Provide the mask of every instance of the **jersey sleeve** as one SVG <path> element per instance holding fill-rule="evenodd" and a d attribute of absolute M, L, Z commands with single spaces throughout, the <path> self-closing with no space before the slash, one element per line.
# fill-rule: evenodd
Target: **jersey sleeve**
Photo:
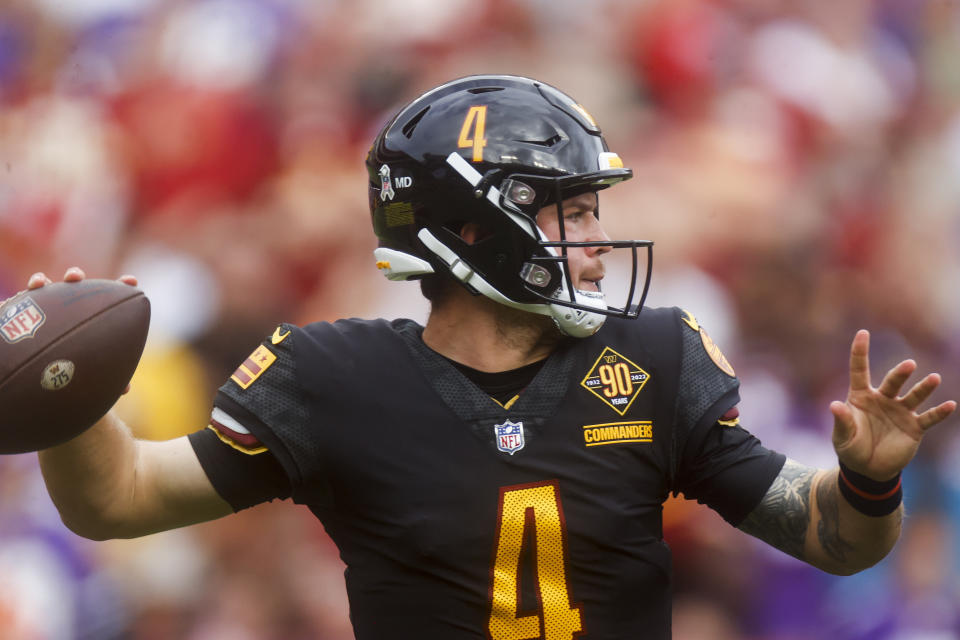
<path fill-rule="evenodd" d="M 289 482 L 283 469 L 272 454 L 265 447 L 255 454 L 250 454 L 228 442 L 212 423 L 205 429 L 189 434 L 188 438 L 206 474 L 216 491 L 236 512 L 270 500 L 290 498 L 291 493 Z"/>
<path fill-rule="evenodd" d="M 737 525 L 759 502 L 783 466 L 786 457 L 763 447 L 758 439 L 740 426 L 737 405 L 739 401 L 739 384 L 732 366 L 706 332 L 689 313 L 684 312 L 682 332 L 682 359 L 677 402 L 677 470 L 674 491 L 711 507 L 733 525 Z"/>
<path fill-rule="evenodd" d="M 299 382 L 295 350 L 295 335 L 300 329 L 292 325 L 282 324 L 245 359 L 217 392 L 210 426 L 220 441 L 240 454 L 249 456 L 270 455 L 278 462 L 290 487 L 296 487 L 300 480 L 298 471 L 280 434 L 285 432 L 303 430 L 309 418 L 307 397 Z"/>
<path fill-rule="evenodd" d="M 729 426 L 718 421 L 701 430 L 689 440 L 683 475 L 681 479 L 684 496 L 707 505 L 716 511 L 733 526 L 737 526 L 759 503 L 780 471 L 786 459 L 784 455 L 765 448 L 757 438 L 739 425 Z"/>

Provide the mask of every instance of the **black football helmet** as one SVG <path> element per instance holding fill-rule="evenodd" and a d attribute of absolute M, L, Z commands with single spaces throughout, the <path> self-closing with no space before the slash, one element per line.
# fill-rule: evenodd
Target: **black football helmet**
<path fill-rule="evenodd" d="M 459 79 L 435 88 L 404 107 L 377 136 L 365 160 L 369 176 L 369 203 L 379 247 L 375 252 L 378 267 L 390 280 L 406 280 L 445 270 L 472 291 L 509 306 L 552 317 L 563 333 L 581 338 L 595 333 L 608 315 L 634 319 L 639 313 L 649 288 L 653 242 L 644 241 L 567 242 L 564 233 L 562 202 L 567 198 L 604 189 L 633 176 L 615 153 L 610 153 L 592 116 L 572 98 L 543 82 L 516 76 L 484 75 Z M 603 293 L 575 289 L 566 265 L 568 248 L 598 246 L 632 251 L 632 269 L 622 307 L 608 307 Z M 535 221 L 539 210 L 556 203 L 560 240 L 550 241 Z M 476 223 L 483 231 L 482 238 L 470 245 L 459 234 L 467 222 Z M 643 286 L 637 287 L 640 249 L 646 248 L 646 269 Z"/>

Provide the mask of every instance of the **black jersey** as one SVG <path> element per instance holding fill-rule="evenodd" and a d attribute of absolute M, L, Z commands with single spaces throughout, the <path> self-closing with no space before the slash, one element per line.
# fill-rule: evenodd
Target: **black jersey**
<path fill-rule="evenodd" d="M 482 392 L 448 361 L 423 345 L 420 326 L 411 321 L 348 320 L 297 327 L 283 324 L 218 392 L 215 410 L 267 447 L 284 468 L 295 501 L 310 506 L 339 548 L 344 564 L 352 620 L 357 638 L 617 639 L 670 637 L 670 552 L 662 538 L 661 506 L 672 491 L 706 502 L 735 524 L 756 505 L 783 464 L 784 457 L 768 451 L 738 426 L 720 427 L 717 421 L 738 402 L 738 383 L 732 370 L 693 319 L 678 309 L 646 309 L 636 322 L 609 319 L 594 337 L 562 342 L 516 401 L 505 407 Z"/>

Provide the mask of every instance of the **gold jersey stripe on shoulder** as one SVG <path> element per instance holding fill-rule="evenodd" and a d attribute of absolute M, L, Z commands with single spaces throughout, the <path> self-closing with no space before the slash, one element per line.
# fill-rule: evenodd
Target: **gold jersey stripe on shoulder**
<path fill-rule="evenodd" d="M 243 389 L 249 388 L 276 360 L 277 356 L 264 346 L 261 345 L 238 367 L 230 378 Z"/>

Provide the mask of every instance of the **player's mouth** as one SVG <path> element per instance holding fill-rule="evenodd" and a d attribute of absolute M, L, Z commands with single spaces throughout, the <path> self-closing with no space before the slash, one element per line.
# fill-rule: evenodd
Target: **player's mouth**
<path fill-rule="evenodd" d="M 583 291 L 587 291 L 600 292 L 600 281 L 603 277 L 595 279 L 581 279 L 578 288 Z"/>

